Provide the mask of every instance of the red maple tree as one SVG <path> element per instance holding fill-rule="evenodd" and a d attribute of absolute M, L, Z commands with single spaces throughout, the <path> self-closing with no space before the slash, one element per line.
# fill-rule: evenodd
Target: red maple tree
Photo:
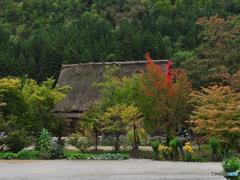
<path fill-rule="evenodd" d="M 148 117 L 146 124 L 150 124 L 153 127 L 158 127 L 158 130 L 162 130 L 166 132 L 167 139 L 167 143 L 169 143 L 171 139 L 175 134 L 176 128 L 180 127 L 186 117 L 188 103 L 189 99 L 189 94 L 191 90 L 191 84 L 187 80 L 185 72 L 182 70 L 180 71 L 171 69 L 172 62 L 169 59 L 166 67 L 162 67 L 159 65 L 155 64 L 153 60 L 149 57 L 149 53 L 146 53 L 146 58 L 148 62 L 146 65 L 147 67 L 147 72 L 142 72 L 140 76 L 140 81 L 142 85 L 144 94 L 148 98 L 144 99 L 147 101 L 141 103 L 143 111 Z"/>

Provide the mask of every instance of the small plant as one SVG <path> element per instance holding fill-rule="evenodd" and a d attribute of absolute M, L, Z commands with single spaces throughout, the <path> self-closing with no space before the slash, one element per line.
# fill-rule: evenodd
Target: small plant
<path fill-rule="evenodd" d="M 175 160 L 179 160 L 180 159 L 179 155 L 179 151 L 177 141 L 178 140 L 174 139 L 172 140 L 171 140 L 169 144 L 172 149 Z"/>
<path fill-rule="evenodd" d="M 137 135 L 139 139 L 140 143 L 140 145 L 148 145 L 149 143 L 149 136 L 147 132 L 142 128 L 138 128 L 137 131 Z M 130 144 L 133 145 L 134 141 L 134 132 L 135 131 L 131 130 L 127 133 L 127 139 Z"/>
<path fill-rule="evenodd" d="M 75 147 L 81 151 L 83 153 L 84 153 L 90 148 L 94 141 L 91 137 L 90 135 L 85 137 L 80 133 L 78 132 L 73 134 L 72 134 L 69 136 L 68 137 L 69 141 L 68 139 L 67 143 Z"/>
<path fill-rule="evenodd" d="M 3 157 L 5 159 L 12 159 L 17 157 L 17 154 L 15 153 L 5 153 Z"/>
<path fill-rule="evenodd" d="M 185 161 L 194 161 L 193 152 L 191 146 L 189 142 L 187 142 L 186 144 L 185 142 L 185 146 L 186 152 Z"/>
<path fill-rule="evenodd" d="M 23 151 L 18 152 L 16 157 L 18 158 L 25 159 L 39 159 L 40 155 L 39 151 L 35 150 L 31 151 L 25 150 L 21 150 Z"/>
<path fill-rule="evenodd" d="M 167 146 L 161 145 L 159 145 L 159 149 L 160 153 L 162 153 L 164 160 L 174 159 L 173 158 L 172 148 Z"/>
<path fill-rule="evenodd" d="M 120 159 L 129 159 L 130 157 L 130 156 L 126 154 L 122 154 L 118 153 L 116 154 L 101 154 L 99 155 L 95 154 L 97 155 L 87 154 L 75 153 L 73 154 L 68 154 L 66 158 L 69 159 L 103 159 L 107 160 Z"/>
<path fill-rule="evenodd" d="M 182 158 L 180 158 L 180 160 L 184 160 L 185 159 L 185 155 L 182 144 L 182 140 L 180 138 L 176 138 L 176 143 L 178 148 L 179 148 Z"/>
<path fill-rule="evenodd" d="M 52 137 L 50 132 L 48 132 L 48 130 L 44 128 L 43 128 L 42 132 L 40 132 L 39 142 L 38 143 L 39 147 L 40 155 L 42 158 L 50 158 L 50 151 L 51 141 Z"/>
<path fill-rule="evenodd" d="M 200 157 L 197 157 L 193 158 L 195 162 L 206 162 L 210 161 L 210 158 L 204 158 Z"/>
<path fill-rule="evenodd" d="M 27 136 L 27 133 L 24 131 L 22 131 L 16 130 L 8 134 L 8 137 L 4 140 L 5 144 L 10 150 L 11 151 L 15 153 L 19 152 L 20 151 L 25 147 L 26 147 L 30 146 L 30 142 Z"/>
<path fill-rule="evenodd" d="M 160 142 L 158 141 L 152 141 L 151 144 L 151 146 L 154 152 L 155 159 L 159 159 L 159 146 Z"/>
<path fill-rule="evenodd" d="M 225 152 L 221 154 L 221 159 L 226 159 L 231 157 L 235 157 L 236 156 L 236 152 Z"/>
<path fill-rule="evenodd" d="M 176 138 L 172 140 L 171 140 L 169 144 L 172 150 L 171 153 L 173 157 L 171 157 L 171 159 L 178 160 L 184 160 L 185 158 L 185 154 L 183 150 L 182 141 L 180 138 Z M 180 152 L 181 154 L 182 157 L 180 157 Z"/>
<path fill-rule="evenodd" d="M 219 151 L 219 141 L 220 140 L 216 139 L 216 137 L 214 137 L 210 139 L 210 142 L 209 140 L 212 149 L 212 153 L 211 158 L 213 161 L 216 161 L 220 159 L 221 157 Z"/>
<path fill-rule="evenodd" d="M 53 143 L 50 148 L 50 158 L 57 159 L 61 159 L 65 157 L 65 155 L 64 150 L 65 150 L 63 146 L 59 144 L 55 143 Z"/>
<path fill-rule="evenodd" d="M 230 157 L 230 158 L 225 160 L 222 164 L 224 177 L 229 180 L 236 180 L 238 179 L 238 175 L 236 176 L 228 176 L 227 172 L 228 173 L 236 173 L 234 172 L 238 173 L 236 171 L 240 169 L 239 159 L 235 157 Z"/>

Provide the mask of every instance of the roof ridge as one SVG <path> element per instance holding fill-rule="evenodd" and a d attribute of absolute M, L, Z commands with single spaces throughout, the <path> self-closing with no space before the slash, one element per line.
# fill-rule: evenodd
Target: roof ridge
<path fill-rule="evenodd" d="M 142 61 L 138 60 L 140 61 L 133 61 L 117 62 L 96 62 L 92 63 L 94 62 L 87 63 L 71 64 L 66 64 L 68 65 L 62 64 L 61 70 L 69 67 L 85 66 L 100 65 L 124 65 L 137 64 L 141 64 L 149 62 L 147 61 Z M 159 64 L 163 64 L 167 62 L 169 60 L 152 60 L 156 63 Z"/>

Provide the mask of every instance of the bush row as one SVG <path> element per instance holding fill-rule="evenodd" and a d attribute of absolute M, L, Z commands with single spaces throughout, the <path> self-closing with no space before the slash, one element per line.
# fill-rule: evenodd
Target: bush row
<path fill-rule="evenodd" d="M 74 153 L 76 154 L 71 154 L 67 155 L 67 157 L 65 158 L 70 159 L 107 159 L 111 160 L 118 159 L 129 159 L 130 157 L 130 155 L 126 154 L 119 154 L 121 153 L 115 154 L 99 154 L 101 155 L 95 154 L 96 155 L 88 154 L 82 154 Z"/>
<path fill-rule="evenodd" d="M 129 159 L 130 157 L 129 155 L 125 154 L 119 154 L 121 153 L 115 154 L 99 154 L 94 155 L 90 154 L 72 153 L 74 154 L 65 154 L 60 158 L 73 159 L 107 159 L 111 160 L 116 159 Z M 4 159 L 12 159 L 16 158 L 21 159 L 37 159 L 41 158 L 41 153 L 37 150 L 30 151 L 26 150 L 23 150 L 17 153 L 5 153 L 3 156 Z M 50 157 L 53 159 L 57 159 L 56 158 L 60 159 L 59 157 L 55 157 L 54 155 Z"/>

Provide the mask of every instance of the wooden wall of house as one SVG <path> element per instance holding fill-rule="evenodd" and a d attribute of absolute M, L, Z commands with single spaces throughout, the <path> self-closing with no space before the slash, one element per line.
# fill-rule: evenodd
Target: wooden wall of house
<path fill-rule="evenodd" d="M 70 122 L 69 120 L 69 125 L 67 130 L 63 131 L 62 134 L 63 137 L 67 136 L 67 135 L 72 133 L 76 133 L 77 128 L 78 118 L 68 118 L 72 120 Z"/>

